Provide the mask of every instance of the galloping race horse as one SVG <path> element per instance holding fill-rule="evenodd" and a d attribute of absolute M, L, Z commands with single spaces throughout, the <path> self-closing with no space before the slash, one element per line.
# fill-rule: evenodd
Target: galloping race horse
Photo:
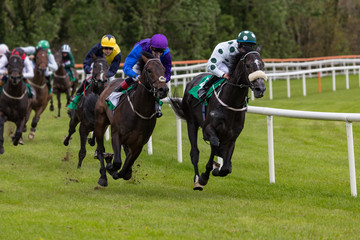
<path fill-rule="evenodd" d="M 31 127 L 28 137 L 29 139 L 33 139 L 35 137 L 35 133 L 37 125 L 40 119 L 40 116 L 46 108 L 48 103 L 50 99 L 49 90 L 46 84 L 45 74 L 48 64 L 48 56 L 46 51 L 40 47 L 41 48 L 37 48 L 35 55 L 35 62 L 34 79 L 29 80 L 29 84 L 35 89 L 35 98 L 31 100 L 28 108 L 27 113 L 26 122 L 29 120 L 32 110 L 34 110 L 35 114 L 32 120 Z"/>
<path fill-rule="evenodd" d="M 246 108 L 249 88 L 253 91 L 256 98 L 263 97 L 265 90 L 265 84 L 266 76 L 264 72 L 264 64 L 260 56 L 260 46 L 254 52 L 252 48 L 242 47 L 239 53 L 231 60 L 232 66 L 229 73 L 230 75 L 230 80 L 225 80 L 218 90 L 213 87 L 214 93 L 210 98 L 208 102 L 208 106 L 200 105 L 198 101 L 189 91 L 201 81 L 209 73 L 204 73 L 197 76 L 188 84 L 182 100 L 174 98 L 170 99 L 174 112 L 181 118 L 187 121 L 188 136 L 191 144 L 191 149 L 190 154 L 195 173 L 193 190 L 203 190 L 203 186 L 207 184 L 211 170 L 214 176 L 225 176 L 232 172 L 231 158 L 235 147 L 235 143 L 244 126 Z M 198 170 L 199 150 L 197 145 L 198 129 L 201 126 L 203 133 L 203 137 L 205 141 L 210 141 L 211 151 L 210 157 L 206 167 L 206 171 L 200 175 Z M 223 158 L 224 165 L 220 168 L 214 161 L 214 156 L 218 156 Z"/>
<path fill-rule="evenodd" d="M 67 106 L 70 102 L 70 100 L 76 90 L 78 79 L 78 75 L 76 71 L 74 71 L 75 77 L 75 81 L 71 82 L 70 77 L 67 72 L 63 64 L 62 63 L 62 54 L 61 50 L 59 50 L 54 53 L 55 60 L 58 66 L 58 70 L 54 72 L 53 87 L 53 94 L 57 95 L 58 107 L 58 117 L 60 117 L 61 101 L 61 93 L 65 93 L 66 94 L 67 102 Z M 54 109 L 53 104 L 53 99 L 51 96 L 50 104 L 50 108 L 51 112 Z M 72 88 L 71 95 L 70 92 L 70 88 Z"/>
<path fill-rule="evenodd" d="M 102 91 L 104 90 L 107 79 L 108 66 L 106 58 L 93 55 L 94 60 L 93 65 L 93 73 L 91 79 L 91 81 L 84 90 L 83 95 L 77 105 L 77 109 L 71 109 L 68 111 L 70 118 L 68 133 L 63 143 L 66 147 L 68 145 L 72 135 L 76 130 L 76 126 L 80 123 L 79 131 L 80 137 L 81 147 L 78 154 L 79 158 L 78 163 L 78 168 L 81 168 L 82 162 L 86 155 L 86 142 L 88 134 L 92 131 L 94 131 L 95 117 L 94 108 L 95 110 L 95 105 Z M 91 139 L 89 139 L 89 144 L 94 147 L 95 143 L 95 136 Z"/>
<path fill-rule="evenodd" d="M 128 181 L 132 175 L 132 166 L 139 155 L 143 147 L 149 139 L 154 129 L 156 122 L 155 101 L 163 98 L 167 96 L 169 90 L 164 77 L 165 69 L 161 62 L 151 54 L 143 51 L 140 63 L 141 74 L 139 82 L 136 86 L 136 90 L 133 89 L 125 93 L 121 98 L 118 106 L 112 112 L 107 106 L 105 100 L 114 89 L 118 86 L 123 79 L 116 79 L 104 91 L 100 96 L 95 109 L 95 133 L 97 144 L 97 154 L 101 165 L 100 172 L 101 175 L 98 181 L 99 185 L 104 186 L 108 185 L 106 170 L 107 169 L 114 179 L 122 178 Z M 107 160 L 107 165 L 105 169 L 104 160 L 104 134 L 109 123 L 111 126 L 112 147 L 114 152 L 114 158 L 113 162 Z M 120 172 L 116 172 L 121 168 L 122 163 L 121 158 L 121 146 L 123 145 L 125 149 L 126 157 L 124 164 Z"/>
<path fill-rule="evenodd" d="M 26 110 L 28 106 L 28 96 L 22 73 L 23 69 L 23 62 L 20 56 L 16 55 L 12 55 L 9 59 L 8 68 L 8 80 L 4 87 L 0 96 L 0 154 L 3 154 L 5 150 L 4 149 L 3 144 L 4 140 L 3 136 L 4 128 L 4 123 L 8 120 L 16 124 L 16 130 L 15 134 L 12 138 L 14 146 L 18 145 L 19 141 L 22 136 L 22 133 L 25 127 L 26 119 Z"/>

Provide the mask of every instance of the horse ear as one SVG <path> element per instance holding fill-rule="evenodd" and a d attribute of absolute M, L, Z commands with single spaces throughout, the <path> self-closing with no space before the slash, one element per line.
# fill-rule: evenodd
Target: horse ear
<path fill-rule="evenodd" d="M 145 55 L 141 53 L 141 57 L 144 62 L 146 63 L 148 60 L 147 56 L 146 58 Z"/>
<path fill-rule="evenodd" d="M 260 53 L 261 49 L 261 45 L 257 45 L 256 47 L 256 51 Z"/>

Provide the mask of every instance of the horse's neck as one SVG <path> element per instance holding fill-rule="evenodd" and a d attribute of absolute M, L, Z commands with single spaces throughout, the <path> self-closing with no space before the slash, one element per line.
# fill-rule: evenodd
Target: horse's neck
<path fill-rule="evenodd" d="M 46 72 L 42 73 L 36 69 L 34 71 L 34 77 L 31 81 L 34 83 L 39 84 L 44 84 L 45 82 L 45 73 Z"/>
<path fill-rule="evenodd" d="M 21 81 L 18 85 L 14 85 L 8 80 L 5 86 L 5 88 L 6 92 L 14 96 L 17 96 L 23 94 L 23 93 L 25 89 L 25 85 L 21 79 Z"/>
<path fill-rule="evenodd" d="M 59 65 L 59 66 L 56 72 L 54 73 L 60 76 L 66 75 L 66 70 L 64 66 L 63 65 Z"/>
<path fill-rule="evenodd" d="M 247 87 L 242 87 L 240 88 L 237 83 L 236 85 L 235 83 L 229 84 L 225 83 L 219 95 L 221 100 L 229 105 L 229 106 L 234 107 L 241 107 L 245 103 L 245 99 L 248 94 L 249 88 Z"/>
<path fill-rule="evenodd" d="M 142 114 L 148 116 L 154 113 L 155 109 L 155 101 L 156 101 L 152 93 L 145 89 L 145 86 L 140 86 L 140 84 L 138 85 L 133 97 L 133 102 L 134 108 Z"/>

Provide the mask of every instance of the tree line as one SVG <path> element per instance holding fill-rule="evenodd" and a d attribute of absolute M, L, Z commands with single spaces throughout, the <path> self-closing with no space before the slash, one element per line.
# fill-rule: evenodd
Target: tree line
<path fill-rule="evenodd" d="M 49 41 L 52 49 L 59 49 L 63 43 L 70 44 L 77 64 L 82 62 L 86 54 L 93 45 L 99 42 L 102 36 L 106 34 L 114 35 L 122 51 L 122 63 L 135 43 L 144 38 L 149 38 L 156 33 L 161 33 L 167 36 L 173 60 L 183 60 L 206 59 L 210 56 L 214 47 L 220 42 L 235 39 L 241 30 L 252 30 L 256 35 L 258 44 L 262 45 L 262 58 L 281 58 L 310 57 L 360 54 L 360 1 L 355 0 L 195 0 L 81 0 L 0 0 L 0 25 L 0 42 L 5 43 L 11 48 L 21 46 L 36 45 L 39 40 L 44 39 Z"/>

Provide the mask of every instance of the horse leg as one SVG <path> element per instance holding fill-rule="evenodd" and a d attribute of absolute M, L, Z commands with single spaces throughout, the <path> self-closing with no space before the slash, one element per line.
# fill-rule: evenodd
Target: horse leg
<path fill-rule="evenodd" d="M 58 103 L 58 117 L 60 117 L 61 103 L 61 94 L 59 90 L 56 94 Z"/>
<path fill-rule="evenodd" d="M 3 146 L 4 138 L 3 136 L 4 128 L 5 119 L 1 116 L 0 117 L 0 154 L 3 154 L 5 151 Z"/>
<path fill-rule="evenodd" d="M 72 135 L 76 130 L 76 127 L 80 121 L 78 119 L 76 116 L 75 111 L 71 111 L 70 114 L 71 115 L 70 118 L 68 133 L 68 134 L 65 138 L 63 144 L 66 146 L 68 146 L 70 140 Z"/>
<path fill-rule="evenodd" d="M 117 178 L 122 178 L 125 180 L 129 180 L 132 176 L 132 167 L 135 161 L 140 154 L 142 149 L 142 146 L 134 150 L 133 151 L 130 147 L 130 150 L 127 156 L 126 157 L 124 164 L 120 172 L 119 171 L 116 175 Z"/>
<path fill-rule="evenodd" d="M 88 133 L 87 128 L 86 130 L 86 125 L 82 123 L 80 123 L 79 131 L 80 135 L 80 140 L 81 146 L 78 155 L 79 159 L 78 162 L 78 168 L 81 168 L 82 162 L 86 155 L 86 141 Z"/>
<path fill-rule="evenodd" d="M 98 181 L 98 184 L 105 187 L 108 186 L 108 182 L 106 174 L 106 170 L 104 160 L 104 154 L 105 150 L 104 145 L 104 137 L 106 126 L 105 124 L 102 124 L 102 122 L 99 122 L 99 119 L 96 119 L 94 134 L 97 144 L 97 150 L 96 148 L 97 157 L 100 162 L 100 170 L 99 168 L 100 177 Z"/>
<path fill-rule="evenodd" d="M 26 117 L 24 116 L 22 119 L 16 122 L 16 130 L 14 136 L 12 137 L 13 143 L 13 145 L 17 146 L 19 142 L 19 141 L 22 137 L 23 128 L 25 124 Z"/>
<path fill-rule="evenodd" d="M 193 164 L 195 176 L 194 174 L 194 185 L 193 190 L 203 190 L 203 186 L 199 183 L 199 172 L 198 168 L 199 156 L 199 151 L 197 143 L 198 134 L 198 128 L 199 128 L 198 124 L 188 121 L 187 123 L 188 135 L 191 145 L 190 155 L 192 164 Z"/>
<path fill-rule="evenodd" d="M 108 164 L 107 167 L 108 172 L 112 175 L 114 179 L 117 179 L 117 172 L 121 167 L 122 163 L 121 156 L 121 143 L 119 134 L 116 132 L 112 132 L 111 137 L 112 144 L 112 148 L 114 153 L 114 156 L 113 163 Z"/>
<path fill-rule="evenodd" d="M 35 114 L 32 120 L 31 127 L 28 137 L 30 140 L 34 139 L 36 128 L 37 124 L 40 119 L 40 112 L 38 109 L 35 113 Z"/>
<path fill-rule="evenodd" d="M 205 186 L 208 182 L 211 170 L 213 170 L 213 166 L 214 158 L 215 154 L 214 153 L 213 148 L 211 148 L 211 152 L 208 163 L 206 165 L 206 171 L 203 173 L 201 175 L 199 179 L 199 184 L 203 186 Z"/>
<path fill-rule="evenodd" d="M 235 146 L 235 142 L 234 142 L 227 146 L 223 146 L 223 150 L 221 155 L 223 155 L 223 163 L 224 163 L 221 169 L 217 168 L 214 168 L 212 172 L 213 176 L 218 176 L 222 177 L 226 176 L 232 172 L 232 165 L 231 160 Z"/>
<path fill-rule="evenodd" d="M 51 95 L 50 101 L 50 105 L 49 109 L 50 111 L 54 111 L 53 101 L 53 97 Z"/>

